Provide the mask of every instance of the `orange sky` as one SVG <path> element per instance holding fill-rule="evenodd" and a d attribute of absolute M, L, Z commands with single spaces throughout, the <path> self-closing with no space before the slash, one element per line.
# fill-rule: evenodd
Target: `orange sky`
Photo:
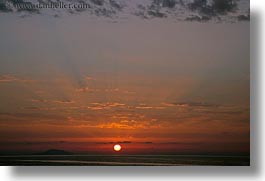
<path fill-rule="evenodd" d="M 236 154 L 249 153 L 249 111 L 249 22 L 227 23 L 201 23 L 152 20 L 147 23 L 143 20 L 138 21 L 115 23 L 104 21 L 96 22 L 81 16 L 62 18 L 61 20 L 38 17 L 25 18 L 22 25 L 18 19 L 11 16 L 2 16 L 0 21 L 3 26 L 0 31 L 2 38 L 0 46 L 0 151 L 12 153 L 36 152 L 51 149 L 62 149 L 78 153 L 105 154 L 113 154 L 113 145 L 118 142 L 123 146 L 122 154 L 150 154 L 207 153 L 231 153 Z"/>

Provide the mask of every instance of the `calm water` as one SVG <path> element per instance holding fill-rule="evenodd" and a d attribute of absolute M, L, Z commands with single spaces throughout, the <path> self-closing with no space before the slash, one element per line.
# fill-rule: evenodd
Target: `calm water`
<path fill-rule="evenodd" d="M 26 156 L 0 156 L 0 165 L 57 165 L 55 166 L 75 165 L 98 166 L 98 165 L 105 166 L 182 166 L 188 165 L 213 165 L 220 166 L 224 165 L 231 166 L 250 166 L 250 160 L 249 156 L 211 156 L 195 155 L 191 156 L 183 155 L 137 155 L 115 156 L 111 155 L 107 156 L 97 155 L 69 155 L 65 156 L 57 155 L 47 156 L 41 155 L 28 155 Z"/>

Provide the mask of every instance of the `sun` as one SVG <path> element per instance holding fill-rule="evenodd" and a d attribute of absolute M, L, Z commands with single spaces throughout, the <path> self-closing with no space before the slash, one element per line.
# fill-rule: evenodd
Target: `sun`
<path fill-rule="evenodd" d="M 121 145 L 117 144 L 115 145 L 114 145 L 113 149 L 117 152 L 121 150 Z"/>

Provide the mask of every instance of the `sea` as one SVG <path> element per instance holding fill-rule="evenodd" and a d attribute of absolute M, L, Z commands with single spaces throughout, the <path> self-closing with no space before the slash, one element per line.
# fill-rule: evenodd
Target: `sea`
<path fill-rule="evenodd" d="M 191 155 L 21 155 L 19 156 L 0 156 L 0 165 L 3 166 L 250 166 L 250 156 L 231 156 Z"/>

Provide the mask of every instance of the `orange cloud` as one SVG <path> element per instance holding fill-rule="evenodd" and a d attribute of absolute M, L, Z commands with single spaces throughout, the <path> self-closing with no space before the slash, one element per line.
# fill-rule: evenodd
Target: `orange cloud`
<path fill-rule="evenodd" d="M 27 79 L 21 78 L 15 76 L 9 75 L 0 75 L 0 83 L 8 83 L 17 82 L 26 83 L 30 83 L 35 82 L 35 81 L 31 79 Z"/>

